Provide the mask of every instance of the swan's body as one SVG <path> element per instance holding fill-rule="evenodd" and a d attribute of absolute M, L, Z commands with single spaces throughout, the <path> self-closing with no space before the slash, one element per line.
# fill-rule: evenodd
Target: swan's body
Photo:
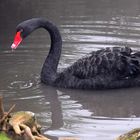
<path fill-rule="evenodd" d="M 30 34 L 33 31 L 38 28 L 44 28 L 49 32 L 51 39 L 51 46 L 50 51 L 44 63 L 41 73 L 41 81 L 46 84 L 49 85 L 67 88 L 71 88 L 92 89 L 100 89 L 119 88 L 136 86 L 140 86 L 140 53 L 138 52 L 133 52 L 130 48 L 126 47 L 123 47 L 107 48 L 92 52 L 87 57 L 80 59 L 72 65 L 60 73 L 57 72 L 57 68 L 61 53 L 62 41 L 59 31 L 55 25 L 50 22 L 40 18 L 36 18 L 34 19 L 28 20 L 23 22 L 17 26 L 17 32 L 20 31 L 21 33 L 21 37 L 24 38 Z M 15 44 L 11 46 L 14 48 Z"/>

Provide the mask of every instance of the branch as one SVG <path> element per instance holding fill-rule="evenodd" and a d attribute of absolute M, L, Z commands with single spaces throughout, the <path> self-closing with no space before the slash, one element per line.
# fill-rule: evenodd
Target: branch
<path fill-rule="evenodd" d="M 1 95 L 0 97 L 0 117 L 1 119 L 4 115 L 4 109 L 2 99 L 3 99 Z"/>
<path fill-rule="evenodd" d="M 15 107 L 15 103 L 9 110 L 5 115 L 5 112 L 2 118 L 1 117 L 0 123 L 1 123 L 8 117 L 11 112 Z"/>

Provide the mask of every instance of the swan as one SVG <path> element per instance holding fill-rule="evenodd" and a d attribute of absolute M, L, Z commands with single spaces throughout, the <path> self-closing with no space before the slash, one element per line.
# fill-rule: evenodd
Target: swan
<path fill-rule="evenodd" d="M 61 72 L 57 72 L 58 63 L 61 55 L 62 43 L 62 39 L 60 33 L 58 29 L 52 22 L 48 21 L 43 18 L 34 18 L 22 22 L 17 26 L 14 41 L 11 47 L 12 49 L 16 49 L 22 41 L 23 39 L 27 37 L 30 33 L 39 28 L 43 28 L 47 30 L 50 35 L 51 43 L 49 52 L 46 58 L 42 68 L 41 75 L 41 81 L 47 85 L 65 88 L 86 89 L 108 89 L 125 88 L 129 87 L 140 86 L 140 52 L 135 51 L 128 47 L 114 47 L 110 48 L 110 47 L 99 49 L 101 50 L 93 51 L 87 56 L 82 58 L 75 62 L 70 66 Z"/>

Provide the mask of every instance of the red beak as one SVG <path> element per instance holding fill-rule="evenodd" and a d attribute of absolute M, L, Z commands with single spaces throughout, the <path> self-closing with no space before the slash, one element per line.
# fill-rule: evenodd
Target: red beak
<path fill-rule="evenodd" d="M 22 40 L 21 33 L 22 32 L 18 31 L 15 36 L 13 44 L 11 46 L 12 49 L 16 49 L 18 47 Z"/>

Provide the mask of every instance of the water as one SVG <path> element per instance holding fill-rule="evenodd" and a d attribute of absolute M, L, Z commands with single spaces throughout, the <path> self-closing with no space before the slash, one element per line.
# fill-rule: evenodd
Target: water
<path fill-rule="evenodd" d="M 89 90 L 77 90 L 54 88 L 40 83 L 40 73 L 43 62 L 48 52 L 50 43 L 49 35 L 43 30 L 38 30 L 25 40 L 16 51 L 12 52 L 10 48 L 14 37 L 16 24 L 24 20 L 33 17 L 43 17 L 51 20 L 59 27 L 63 40 L 63 47 L 61 59 L 59 65 L 59 70 L 62 70 L 73 63 L 75 61 L 91 51 L 104 47 L 126 46 L 133 47 L 133 49 L 138 50 L 140 45 L 139 37 L 140 35 L 140 6 L 139 1 L 135 0 L 77 0 L 53 0 L 35 0 L 32 2 L 27 0 L 18 2 L 17 0 L 10 1 L 6 0 L 0 3 L 0 16 L 1 20 L 0 27 L 0 93 L 4 98 L 5 108 L 8 110 L 12 104 L 16 103 L 16 107 L 14 111 L 24 110 L 28 110 L 36 113 L 38 120 L 43 127 L 42 132 L 53 140 L 56 140 L 61 137 L 70 136 L 79 138 L 82 140 L 113 140 L 118 136 L 134 128 L 140 127 L 140 112 L 139 108 L 140 104 L 139 100 L 140 96 L 140 88 L 109 90 Z"/>

